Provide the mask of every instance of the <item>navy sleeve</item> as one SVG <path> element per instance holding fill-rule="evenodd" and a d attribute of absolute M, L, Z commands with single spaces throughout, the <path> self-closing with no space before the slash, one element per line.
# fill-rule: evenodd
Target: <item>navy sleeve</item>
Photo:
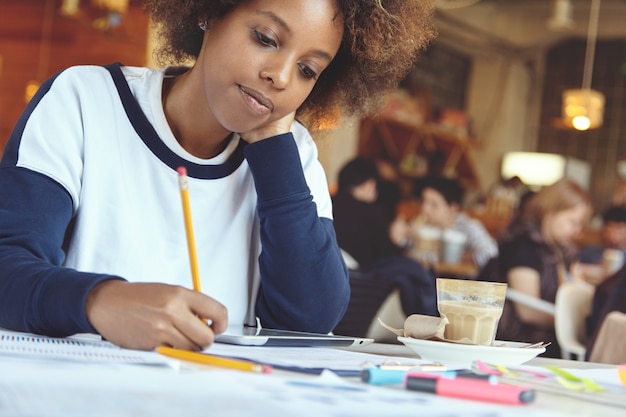
<path fill-rule="evenodd" d="M 332 330 L 344 314 L 350 294 L 347 270 L 337 243 L 331 219 L 320 218 L 304 175 L 297 148 L 291 133 L 247 145 L 245 155 L 253 175 L 258 196 L 258 208 L 262 249 L 259 259 L 261 282 L 255 310 L 264 327 L 326 333 Z"/>
<path fill-rule="evenodd" d="M 85 300 L 90 289 L 99 282 L 114 277 L 80 272 L 60 266 L 64 259 L 63 242 L 72 217 L 72 200 L 64 188 L 50 178 L 30 170 L 11 165 L 6 153 L 0 171 L 0 327 L 20 331 L 57 336 L 65 336 L 77 333 L 96 332 L 89 323 L 85 313 Z"/>

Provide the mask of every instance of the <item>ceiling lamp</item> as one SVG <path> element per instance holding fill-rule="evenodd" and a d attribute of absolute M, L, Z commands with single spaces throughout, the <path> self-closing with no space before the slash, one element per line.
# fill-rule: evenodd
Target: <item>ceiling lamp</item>
<path fill-rule="evenodd" d="M 605 99 L 604 95 L 600 92 L 590 88 L 591 84 L 599 15 L 600 4 L 600 0 L 591 0 L 591 6 L 585 58 L 583 75 L 582 88 L 578 89 L 569 89 L 564 91 L 562 97 L 562 116 L 564 124 L 569 127 L 579 130 L 586 130 L 596 128 L 602 125 L 604 109 Z"/>
<path fill-rule="evenodd" d="M 563 105 L 563 115 L 565 124 L 581 131 L 596 128 L 602 125 L 605 100 L 604 95 L 598 91 L 587 88 L 569 89 L 564 91 L 562 95 Z"/>
<path fill-rule="evenodd" d="M 571 0 L 554 0 L 553 13 L 551 17 L 548 21 L 548 26 L 551 30 L 558 31 L 565 31 L 574 28 L 575 24 L 573 20 L 573 9 L 572 5 Z"/>

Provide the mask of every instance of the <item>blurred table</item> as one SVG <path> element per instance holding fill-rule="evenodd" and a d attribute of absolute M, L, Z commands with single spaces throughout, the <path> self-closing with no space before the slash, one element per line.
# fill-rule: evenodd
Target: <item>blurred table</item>
<path fill-rule="evenodd" d="M 438 276 L 442 277 L 457 278 L 473 278 L 477 276 L 479 269 L 474 262 L 470 251 L 466 251 L 459 263 L 453 263 L 443 262 L 440 257 L 433 254 L 425 254 L 417 250 L 413 250 L 408 254 L 427 268 L 432 268 Z"/>

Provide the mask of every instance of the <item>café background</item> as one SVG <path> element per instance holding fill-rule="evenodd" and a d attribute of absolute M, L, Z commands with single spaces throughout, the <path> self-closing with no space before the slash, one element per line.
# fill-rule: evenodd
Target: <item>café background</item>
<path fill-rule="evenodd" d="M 477 181 L 469 195 L 484 192 L 499 180 L 501 158 L 508 151 L 550 152 L 588 162 L 591 169 L 589 191 L 599 212 L 609 204 L 611 195 L 620 178 L 617 170 L 618 162 L 626 156 L 626 141 L 622 140 L 626 101 L 626 24 L 626 2 L 619 0 L 602 0 L 591 87 L 605 93 L 606 101 L 603 124 L 600 128 L 582 132 L 557 126 L 561 111 L 561 94 L 564 89 L 581 87 L 586 46 L 590 0 L 569 0 L 572 21 L 560 28 L 553 25 L 557 0 L 439 0 L 436 19 L 439 36 L 421 58 L 416 67 L 403 84 L 406 89 L 423 93 L 428 97 L 427 122 L 436 123 L 436 112 L 445 108 L 461 110 L 469 117 L 469 140 Z M 3 146 L 26 103 L 27 85 L 36 85 L 67 66 L 78 64 L 106 64 L 116 61 L 129 65 L 156 65 L 151 54 L 153 48 L 148 16 L 142 13 L 140 0 L 0 0 L 0 150 Z M 358 152 L 360 120 L 343 120 L 340 124 L 316 135 L 322 163 L 332 186 L 342 165 Z M 76 5 L 72 13 L 67 13 L 67 5 Z"/>

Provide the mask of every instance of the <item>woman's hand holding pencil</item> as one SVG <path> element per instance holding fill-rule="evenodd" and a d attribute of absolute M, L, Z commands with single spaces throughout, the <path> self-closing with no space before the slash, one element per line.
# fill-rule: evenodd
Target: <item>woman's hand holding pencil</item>
<path fill-rule="evenodd" d="M 131 283 L 121 280 L 110 280 L 98 284 L 89 294 L 86 306 L 87 317 L 92 325 L 104 338 L 113 343 L 126 348 L 145 350 L 152 350 L 162 345 L 189 350 L 199 350 L 207 347 L 213 343 L 216 334 L 222 333 L 227 328 L 227 310 L 222 304 L 208 296 L 188 288 L 158 283 Z M 198 319 L 198 315 L 211 320 L 210 326 Z"/>
<path fill-rule="evenodd" d="M 178 171 L 191 271 L 191 281 L 193 289 L 158 283 L 130 283 L 122 279 L 113 277 L 96 285 L 89 293 L 86 300 L 85 311 L 88 320 L 98 333 L 110 342 L 126 348 L 146 350 L 153 350 L 161 345 L 186 350 L 199 350 L 207 347 L 213 343 L 216 334 L 222 333 L 226 329 L 228 320 L 226 308 L 217 301 L 200 292 L 200 279 L 191 219 L 186 169 L 182 166 Z M 208 326 L 206 320 L 210 322 Z"/>

